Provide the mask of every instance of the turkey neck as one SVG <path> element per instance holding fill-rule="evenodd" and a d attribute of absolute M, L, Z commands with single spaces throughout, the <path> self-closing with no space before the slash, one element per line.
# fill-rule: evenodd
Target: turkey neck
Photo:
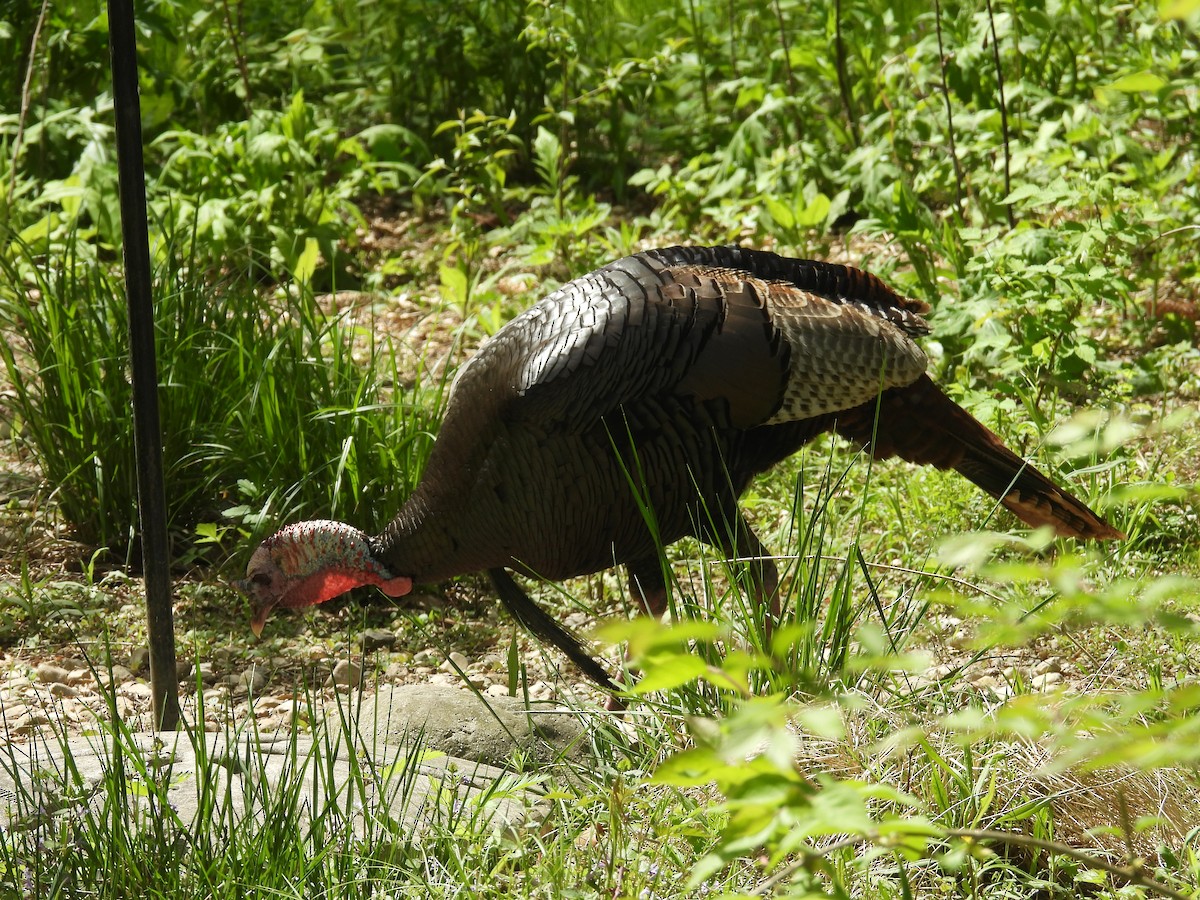
<path fill-rule="evenodd" d="M 402 573 L 417 583 L 429 583 L 462 574 L 464 570 L 454 565 L 458 543 L 448 529 L 448 523 L 436 511 L 439 506 L 423 483 L 407 500 L 397 515 L 381 534 L 370 539 L 374 557 L 394 573 Z"/>
<path fill-rule="evenodd" d="M 496 543 L 479 533 L 481 525 L 477 479 L 490 445 L 476 434 L 475 419 L 451 410 L 443 423 L 418 486 L 383 532 L 370 540 L 374 556 L 395 574 L 410 577 L 417 583 L 431 583 L 508 563 L 494 548 Z M 485 416 L 487 411 L 476 408 L 476 415 Z"/>

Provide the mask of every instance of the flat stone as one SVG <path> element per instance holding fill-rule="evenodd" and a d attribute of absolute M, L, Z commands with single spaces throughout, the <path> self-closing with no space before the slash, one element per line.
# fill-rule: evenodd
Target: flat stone
<path fill-rule="evenodd" d="M 45 713 L 39 710 L 30 710 L 14 722 L 11 728 L 11 733 L 19 735 L 28 734 L 33 732 L 37 729 L 50 724 L 50 720 Z"/>
<path fill-rule="evenodd" d="M 1062 669 L 1062 660 L 1057 657 L 1050 657 L 1038 663 L 1033 670 L 1033 675 L 1040 676 L 1052 673 L 1060 673 Z"/>
<path fill-rule="evenodd" d="M 425 746 L 460 758 L 476 760 L 493 765 L 504 765 L 517 753 L 546 762 L 566 758 L 578 761 L 591 759 L 583 727 L 577 715 L 548 706 L 527 708 L 521 698 L 489 695 L 485 702 L 475 695 L 456 686 L 425 684 L 381 686 L 376 696 L 365 698 L 360 705 L 344 701 L 344 714 L 358 721 L 360 730 L 392 743 L 405 743 L 422 733 Z"/>
<path fill-rule="evenodd" d="M 36 667 L 35 672 L 38 681 L 47 684 L 66 684 L 71 674 L 64 668 L 48 663 L 41 663 Z"/>
<path fill-rule="evenodd" d="M 234 684 L 237 689 L 257 694 L 266 688 L 269 680 L 269 676 L 266 667 L 256 664 L 252 664 L 243 671 Z"/>
<path fill-rule="evenodd" d="M 1063 676 L 1059 672 L 1049 671 L 1043 674 L 1035 676 L 1031 681 L 1031 687 L 1036 691 L 1045 691 L 1058 684 L 1063 681 Z"/>
<path fill-rule="evenodd" d="M 51 684 L 48 689 L 50 694 L 55 697 L 68 699 L 77 697 L 79 693 L 78 689 L 68 684 L 55 682 Z"/>
<path fill-rule="evenodd" d="M 414 654 L 412 661 L 414 666 L 437 666 L 441 661 L 441 657 L 439 653 L 432 648 L 426 648 Z"/>
<path fill-rule="evenodd" d="M 98 668 L 96 672 L 100 685 L 106 688 L 118 686 L 133 680 L 135 677 L 132 671 L 126 666 L 115 664 L 110 668 Z M 75 681 L 76 672 L 72 672 L 71 679 L 73 683 L 83 683 L 93 680 L 91 670 L 83 670 L 88 673 L 86 677 L 79 681 Z"/>
<path fill-rule="evenodd" d="M 0 706 L 0 713 L 2 713 L 0 721 L 9 722 L 16 722 L 28 712 L 29 708 L 24 702 L 5 700 Z"/>
<path fill-rule="evenodd" d="M 391 648 L 396 642 L 397 638 L 396 634 L 391 630 L 382 628 L 365 629 L 360 636 L 360 645 L 363 652 L 367 653 L 383 649 Z"/>
<path fill-rule="evenodd" d="M 134 681 L 120 686 L 119 689 L 120 694 L 134 700 L 140 700 L 149 701 L 152 697 L 152 689 L 150 685 L 143 682 L 138 682 Z"/>
<path fill-rule="evenodd" d="M 384 818 L 401 822 L 405 833 L 419 833 L 427 823 L 454 821 L 465 815 L 496 829 L 514 829 L 539 823 L 549 807 L 537 794 L 520 786 L 516 775 L 471 761 L 362 738 L 331 741 L 328 735 L 287 731 L 228 739 L 236 731 L 209 732 L 205 731 L 137 733 L 121 740 L 129 752 L 138 753 L 160 785 L 166 800 L 186 824 L 206 814 L 220 827 L 263 815 L 262 798 L 280 796 L 285 785 L 306 800 L 296 806 L 295 828 L 305 829 L 313 816 L 321 817 L 326 835 L 330 818 L 340 819 L 351 809 L 353 832 L 362 838 Z M 99 816 L 104 804 L 123 801 L 109 797 L 112 737 L 105 727 L 94 734 L 71 738 L 64 742 L 73 764 L 64 766 L 64 744 L 58 736 L 36 731 L 26 743 L 7 743 L 0 752 L 0 827 L 35 828 L 51 814 L 67 828 L 72 816 Z M 132 778 L 125 803 L 135 810 L 147 804 L 147 787 Z M 149 822 L 151 816 L 131 815 L 132 822 Z M 198 799 L 206 796 L 203 813 Z"/>

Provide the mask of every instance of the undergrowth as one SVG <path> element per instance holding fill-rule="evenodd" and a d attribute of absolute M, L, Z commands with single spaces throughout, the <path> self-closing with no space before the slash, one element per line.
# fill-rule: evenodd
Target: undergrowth
<path fill-rule="evenodd" d="M 951 2 L 553 2 L 252 4 L 172 0 L 138 11 L 166 471 L 177 562 L 240 568 L 256 538 L 286 519 L 336 516 L 373 530 L 384 524 L 421 475 L 452 374 L 467 352 L 555 285 L 648 244 L 733 242 L 860 265 L 931 305 L 930 369 L 956 400 L 1122 529 L 1129 540 L 1097 550 L 1009 532 L 1014 522 L 955 475 L 859 461 L 819 443 L 751 486 L 743 505 L 780 560 L 792 623 L 768 633 L 763 612 L 705 547 L 671 547 L 673 629 L 639 621 L 615 632 L 643 673 L 631 713 L 620 726 L 589 710 L 594 763 L 548 770 L 552 815 L 540 829 L 500 836 L 461 822 L 421 838 L 353 833 L 332 815 L 314 832 L 297 831 L 295 785 L 262 800 L 269 812 L 261 829 L 180 823 L 159 803 L 150 829 L 132 821 L 121 758 L 153 789 L 154 775 L 116 722 L 100 810 L 0 832 L 0 877 L 16 896 L 173 895 L 404 896 L 1122 896 L 1195 894 L 1195 602 L 1200 540 L 1196 500 L 1198 109 L 1196 0 L 1160 4 Z M 105 16 L 98 0 L 61 8 L 13 7 L 0 27 L 21 49 L 0 61 L 0 82 L 14 101 L 0 116 L 0 352 L 6 367 L 0 406 L 12 453 L 39 471 L 36 502 L 4 511 L 60 526 L 87 562 L 132 560 L 136 523 Z M 102 620 L 105 591 L 88 579 L 79 617 L 19 551 L 0 597 L 5 645 L 41 648 L 23 629 Z M 601 612 L 621 604 L 612 578 L 569 586 Z"/>

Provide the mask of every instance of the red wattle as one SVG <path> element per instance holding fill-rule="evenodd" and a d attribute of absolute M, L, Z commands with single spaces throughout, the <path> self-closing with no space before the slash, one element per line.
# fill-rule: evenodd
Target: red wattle
<path fill-rule="evenodd" d="M 378 583 L 379 588 L 386 594 L 391 597 L 399 597 L 408 594 L 412 589 L 412 579 L 405 577 L 398 577 L 388 580 L 382 581 Z"/>

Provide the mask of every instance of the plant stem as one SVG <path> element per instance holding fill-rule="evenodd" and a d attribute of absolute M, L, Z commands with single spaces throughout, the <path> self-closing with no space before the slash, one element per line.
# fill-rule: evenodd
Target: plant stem
<path fill-rule="evenodd" d="M 244 91 L 244 101 L 248 114 L 251 110 L 251 88 L 247 62 L 239 41 L 239 37 L 241 22 L 241 8 L 239 4 L 238 22 L 235 23 L 231 12 L 229 0 L 222 0 L 222 6 L 225 22 L 228 30 Z"/>
<path fill-rule="evenodd" d="M 835 9 L 835 53 L 839 90 L 850 130 L 856 148 L 861 145 L 856 113 L 854 109 L 847 68 L 847 57 L 843 33 L 843 0 L 836 0 Z"/>
<path fill-rule="evenodd" d="M 1010 138 L 1003 77 L 992 0 L 987 0 L 987 6 L 992 42 L 993 56 L 996 73 L 1004 155 L 1004 188 L 1006 198 L 1011 192 L 1011 159 Z M 1007 221 L 1010 229 L 1015 228 L 1015 216 L 1012 204 L 1008 202 L 1005 206 Z"/>
<path fill-rule="evenodd" d="M 798 96 L 798 90 L 790 62 L 790 47 L 787 35 L 786 25 L 781 6 L 779 0 L 773 0 L 772 5 L 778 22 L 781 46 L 783 53 L 784 70 L 790 96 Z"/>
<path fill-rule="evenodd" d="M 946 109 L 947 119 L 947 129 L 950 153 L 956 177 L 956 192 L 957 204 L 956 209 L 961 219 L 965 215 L 964 198 L 964 176 L 956 150 L 951 102 L 946 77 L 946 60 L 941 23 L 941 5 L 940 0 L 935 0 L 935 22 L 939 53 L 939 62 L 941 73 L 940 85 Z"/>
<path fill-rule="evenodd" d="M 27 67 L 21 95 L 21 106 L 12 151 L 12 163 L 8 191 L 9 200 L 6 206 L 10 206 L 16 189 L 16 180 L 18 169 L 17 163 L 23 142 L 26 121 L 31 100 L 31 88 L 41 31 L 48 11 L 49 0 L 43 0 L 31 41 Z"/>

